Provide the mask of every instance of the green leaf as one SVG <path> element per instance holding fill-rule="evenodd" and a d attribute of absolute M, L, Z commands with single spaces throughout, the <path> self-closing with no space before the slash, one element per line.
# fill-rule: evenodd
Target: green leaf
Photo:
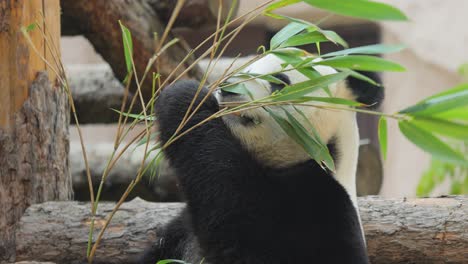
<path fill-rule="evenodd" d="M 463 83 L 451 88 L 426 98 L 421 102 L 425 102 L 433 99 L 442 98 L 449 95 L 457 95 L 464 94 L 467 90 L 468 92 L 468 83 Z"/>
<path fill-rule="evenodd" d="M 127 116 L 136 119 L 141 120 L 145 120 L 145 116 L 142 114 L 134 114 L 123 112 L 120 111 L 112 108 L 110 109 L 124 116 Z M 148 115 L 147 116 L 146 120 L 149 121 L 153 121 L 157 120 L 156 116 L 152 116 Z"/>
<path fill-rule="evenodd" d="M 225 86 L 219 88 L 225 91 L 238 94 L 249 95 L 249 92 L 247 88 L 244 83 L 236 83 L 238 84 L 229 85 L 229 84 Z"/>
<path fill-rule="evenodd" d="M 267 111 L 286 133 L 292 139 L 301 146 L 302 146 L 309 156 L 320 164 L 324 163 L 323 164 L 332 171 L 335 171 L 333 160 L 330 155 L 327 148 L 320 144 L 318 140 L 311 137 L 311 136 L 303 126 L 292 115 L 285 111 L 285 113 L 288 117 L 288 120 L 287 120 L 276 114 L 273 111 L 266 109 Z"/>
<path fill-rule="evenodd" d="M 304 20 L 291 17 L 287 16 L 281 16 L 282 19 L 286 19 L 295 23 L 304 25 L 306 30 L 309 32 L 317 31 L 323 34 L 327 39 L 335 44 L 338 44 L 342 46 L 347 48 L 348 47 L 348 43 L 342 38 L 336 32 L 328 30 L 324 30 L 312 23 Z"/>
<path fill-rule="evenodd" d="M 129 29 L 123 25 L 121 21 L 119 20 L 120 27 L 121 27 L 123 43 L 125 60 L 127 68 L 127 72 L 129 73 L 133 71 L 133 65 L 132 67 L 133 61 L 133 45 L 131 33 Z"/>
<path fill-rule="evenodd" d="M 267 7 L 265 10 L 265 12 L 270 12 L 283 7 L 294 4 L 301 2 L 303 1 L 301 0 L 279 0 L 281 1 L 276 1 L 268 6 Z"/>
<path fill-rule="evenodd" d="M 380 89 L 378 88 L 382 86 L 382 85 L 376 82 L 370 78 L 360 73 L 349 69 L 343 68 L 337 68 L 338 70 L 343 71 L 347 71 L 350 75 L 350 76 L 360 80 L 365 81 L 375 86 L 376 89 Z"/>
<path fill-rule="evenodd" d="M 430 116 L 446 111 L 462 107 L 468 106 L 468 84 L 463 84 L 438 94 L 432 96 L 424 100 L 413 106 L 407 108 L 399 112 L 403 113 L 421 116 Z"/>
<path fill-rule="evenodd" d="M 150 131 L 150 142 L 157 142 L 157 137 L 158 139 L 159 134 L 158 132 L 154 132 Z M 142 144 L 146 144 L 148 140 L 148 137 L 146 136 L 144 136 L 140 141 L 136 143 L 134 150 L 138 147 L 144 145 Z M 155 144 L 159 146 L 159 142 Z"/>
<path fill-rule="evenodd" d="M 354 48 L 346 49 L 338 51 L 325 54 L 320 57 L 328 57 L 343 56 L 353 54 L 384 54 L 398 52 L 404 49 L 406 47 L 402 45 L 391 45 L 377 44 L 375 45 L 371 45 L 358 47 Z"/>
<path fill-rule="evenodd" d="M 462 139 L 460 140 L 468 141 L 468 124 L 462 124 L 441 119 L 433 118 L 427 117 L 429 118 L 420 117 L 422 118 L 415 118 L 410 122 L 419 127 L 427 131 L 431 131 L 436 134 L 457 139 Z"/>
<path fill-rule="evenodd" d="M 305 45 L 320 42 L 324 42 L 329 40 L 321 33 L 317 31 L 313 31 L 315 32 L 308 32 L 296 35 L 291 37 L 282 43 L 279 47 L 283 48 L 286 47 L 293 47 Z"/>
<path fill-rule="evenodd" d="M 273 36 L 270 41 L 270 50 L 272 50 L 278 48 L 282 43 L 286 41 L 293 36 L 303 31 L 307 28 L 307 25 L 296 23 L 292 22 L 294 23 L 290 23 Z"/>
<path fill-rule="evenodd" d="M 293 65 L 299 64 L 303 62 L 303 57 L 308 54 L 304 51 L 300 49 L 292 48 L 286 48 L 284 49 L 280 49 L 272 50 L 271 53 L 272 54 L 284 61 L 288 64 Z"/>
<path fill-rule="evenodd" d="M 387 134 L 387 121 L 386 117 L 382 116 L 381 116 L 379 121 L 378 130 L 378 136 L 380 144 L 381 151 L 381 155 L 385 162 L 387 155 L 387 143 L 388 139 Z"/>
<path fill-rule="evenodd" d="M 25 27 L 26 32 L 30 32 L 34 30 L 35 30 L 36 26 L 37 26 L 36 22 L 34 23 L 29 24 L 26 28 Z"/>
<path fill-rule="evenodd" d="M 186 264 L 190 264 L 184 261 L 172 259 L 167 259 L 165 260 L 161 260 L 156 263 L 157 264 L 168 264 L 173 263 Z"/>
<path fill-rule="evenodd" d="M 363 104 L 358 102 L 341 98 L 335 97 L 318 97 L 304 96 L 294 100 L 294 103 L 300 103 L 312 101 L 324 102 L 327 103 L 343 105 L 358 107 L 363 106 Z"/>
<path fill-rule="evenodd" d="M 405 71 L 405 68 L 398 64 L 390 61 L 373 56 L 355 55 L 347 55 L 349 56 L 336 57 L 313 62 L 314 64 L 319 65 L 323 65 L 332 67 L 337 68 L 347 68 L 356 70 L 369 71 Z"/>
<path fill-rule="evenodd" d="M 456 180 L 454 180 L 451 184 L 451 189 L 450 193 L 454 195 L 460 195 L 464 193 L 462 193 L 463 187 L 462 183 Z"/>
<path fill-rule="evenodd" d="M 274 18 L 282 18 L 271 12 L 275 10 L 286 6 L 287 6 L 301 2 L 303 1 L 301 0 L 279 0 L 281 1 L 277 1 L 271 4 L 265 9 L 264 14 L 268 16 L 270 16 Z"/>
<path fill-rule="evenodd" d="M 315 7 L 334 13 L 342 15 L 366 19 L 371 20 L 387 20 L 404 21 L 408 18 L 398 9 L 392 6 L 383 3 L 365 0 L 305 0 L 303 1 Z"/>
<path fill-rule="evenodd" d="M 418 197 L 429 196 L 432 191 L 435 187 L 436 184 L 434 180 L 434 175 L 433 171 L 429 170 L 430 171 L 425 172 L 421 178 L 418 184 L 417 188 L 416 193 Z"/>
<path fill-rule="evenodd" d="M 335 168 L 333 159 L 327 147 L 319 137 L 318 133 L 314 135 L 315 138 L 310 135 L 309 133 L 299 121 L 287 111 L 285 109 L 284 111 L 287 116 L 290 123 L 296 131 L 299 136 L 304 143 L 303 147 L 306 151 L 313 145 L 312 149 L 319 150 L 315 157 L 316 161 L 320 164 L 324 164 L 329 170 L 334 172 Z M 314 158 L 313 156 L 310 157 Z"/>
<path fill-rule="evenodd" d="M 467 122 L 468 120 L 468 106 L 464 106 L 466 107 L 460 107 L 453 109 L 448 110 L 443 112 L 438 113 L 434 113 L 434 116 L 441 119 L 452 120 L 459 121 L 463 121 Z"/>
<path fill-rule="evenodd" d="M 293 65 L 293 68 L 296 68 L 296 70 L 305 76 L 309 79 L 315 79 L 321 76 L 322 76 L 319 72 L 312 67 L 306 67 L 300 66 L 298 65 L 302 65 L 302 63 L 300 63 L 296 65 Z M 328 86 L 323 87 L 321 88 L 326 92 L 329 97 L 333 97 L 333 96 Z M 303 61 L 309 60 L 314 58 L 310 58 Z"/>
<path fill-rule="evenodd" d="M 399 127 L 401 131 L 405 136 L 409 140 L 423 150 L 429 153 L 438 159 L 447 161 L 458 164 L 467 165 L 468 162 L 462 154 L 457 151 L 453 150 L 452 148 L 429 132 L 418 127 L 414 125 L 408 121 L 399 121 Z"/>
<path fill-rule="evenodd" d="M 468 63 L 464 63 L 466 64 L 462 64 L 458 69 L 458 73 L 463 77 L 468 78 Z"/>
<path fill-rule="evenodd" d="M 348 43 L 340 36 L 335 32 L 330 30 L 320 30 L 321 33 L 330 41 L 336 44 L 340 44 L 341 46 L 346 48 L 348 47 Z"/>
<path fill-rule="evenodd" d="M 347 72 L 342 72 L 338 73 L 332 74 L 322 76 L 314 79 L 298 83 L 284 87 L 278 95 L 273 97 L 273 101 L 279 101 L 294 100 L 310 93 L 320 88 L 327 87 L 331 84 L 335 83 L 344 79 L 349 75 Z"/>

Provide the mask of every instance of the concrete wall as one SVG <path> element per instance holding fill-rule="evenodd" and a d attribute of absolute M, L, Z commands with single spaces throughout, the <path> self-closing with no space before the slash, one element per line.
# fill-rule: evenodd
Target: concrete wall
<path fill-rule="evenodd" d="M 468 2 L 463 0 L 442 1 L 434 0 L 422 0 L 414 1 L 394 0 L 389 2 L 397 6 L 408 15 L 411 21 L 404 23 L 382 23 L 383 43 L 404 43 L 408 48 L 401 53 L 385 56 L 389 59 L 399 62 L 407 68 L 407 73 L 385 73 L 384 82 L 386 86 L 386 100 L 383 107 L 386 112 L 394 112 L 412 104 L 430 95 L 451 87 L 461 82 L 461 78 L 457 75 L 457 67 L 468 62 L 468 17 L 466 13 L 468 9 Z M 428 155 L 407 141 L 398 130 L 396 122 L 389 122 L 389 147 L 388 158 L 385 164 L 385 174 L 382 194 L 386 196 L 414 196 L 417 184 L 420 176 L 428 166 L 430 159 Z M 448 189 L 440 189 L 438 194 L 444 193 Z"/>

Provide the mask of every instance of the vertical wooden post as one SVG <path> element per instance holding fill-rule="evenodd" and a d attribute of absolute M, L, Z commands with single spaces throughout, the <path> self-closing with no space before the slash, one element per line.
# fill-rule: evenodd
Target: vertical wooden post
<path fill-rule="evenodd" d="M 22 27 L 38 21 L 49 37 L 48 43 L 59 49 L 60 31 L 60 7 L 59 0 L 0 0 L 0 7 L 0 263 L 15 262 L 15 233 L 16 223 L 24 211 L 30 204 L 50 200 L 63 200 L 70 199 L 72 195 L 71 181 L 68 164 L 69 135 L 68 137 L 69 106 L 66 94 L 56 80 L 55 74 L 33 50 L 21 32 Z M 40 54 L 54 65 L 54 59 L 39 29 L 37 28 L 30 33 L 31 39 Z"/>

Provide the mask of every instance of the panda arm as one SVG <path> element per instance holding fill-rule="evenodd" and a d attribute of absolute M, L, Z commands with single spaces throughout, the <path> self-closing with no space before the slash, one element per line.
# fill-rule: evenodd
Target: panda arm
<path fill-rule="evenodd" d="M 259 172 L 259 167 L 224 123 L 220 117 L 206 123 L 190 131 L 172 143 L 164 150 L 164 154 L 176 171 L 186 199 L 190 202 L 204 202 L 208 199 L 224 199 L 228 193 L 246 192 L 250 189 L 246 185 L 255 185 L 254 174 Z M 158 119 L 160 139 L 163 145 L 172 137 L 184 116 L 200 84 L 194 81 L 180 81 L 162 91 L 156 103 L 156 115 Z M 207 99 L 182 130 L 186 130 L 216 113 L 219 109 L 217 101 L 213 95 L 209 95 Z M 195 106 L 207 95 L 208 90 L 203 87 L 196 101 Z"/>
<path fill-rule="evenodd" d="M 233 245 L 240 245 L 242 240 L 249 236 L 246 232 L 254 232 L 242 226 L 253 222 L 245 221 L 246 215 L 255 223 L 268 221 L 262 212 L 272 205 L 270 192 L 266 193 L 270 189 L 262 176 L 263 169 L 232 134 L 220 117 L 197 127 L 175 141 L 164 149 L 165 156 L 175 171 L 185 198 L 192 228 L 202 248 L 210 250 L 206 256 L 214 252 L 225 254 L 235 254 L 236 250 L 232 250 Z M 156 114 L 159 122 L 160 140 L 164 144 L 171 138 L 177 128 L 198 88 L 199 83 L 191 81 L 183 81 L 165 89 L 159 97 L 156 103 Z M 182 131 L 191 127 L 204 120 L 220 109 L 214 96 L 210 95 Z M 261 232 L 267 234 L 272 231 L 265 225 L 256 228 L 255 232 Z M 203 87 L 195 105 L 209 92 Z M 211 256 L 211 260 L 233 257 L 240 257 L 223 255 L 216 257 Z M 263 186 L 262 192 L 258 192 L 258 186 Z"/>

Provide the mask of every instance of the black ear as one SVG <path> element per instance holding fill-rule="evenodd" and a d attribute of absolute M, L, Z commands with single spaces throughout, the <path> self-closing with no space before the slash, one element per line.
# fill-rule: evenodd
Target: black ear
<path fill-rule="evenodd" d="M 361 80 L 354 77 L 349 77 L 347 81 L 349 87 L 352 91 L 355 96 L 357 101 L 364 104 L 369 105 L 369 108 L 373 109 L 378 108 L 380 104 L 384 98 L 384 88 L 381 86 L 376 86 L 366 81 Z M 363 75 L 368 77 L 377 83 L 381 84 L 381 79 L 378 73 L 372 72 L 364 72 L 360 71 L 359 73 Z"/>
<path fill-rule="evenodd" d="M 290 83 L 291 83 L 289 78 L 286 74 L 280 73 L 279 73 L 272 75 L 272 76 L 280 80 L 283 83 L 277 83 L 269 82 L 269 83 L 271 87 L 271 92 L 274 92 L 283 89 L 286 85 L 290 85 Z"/>

